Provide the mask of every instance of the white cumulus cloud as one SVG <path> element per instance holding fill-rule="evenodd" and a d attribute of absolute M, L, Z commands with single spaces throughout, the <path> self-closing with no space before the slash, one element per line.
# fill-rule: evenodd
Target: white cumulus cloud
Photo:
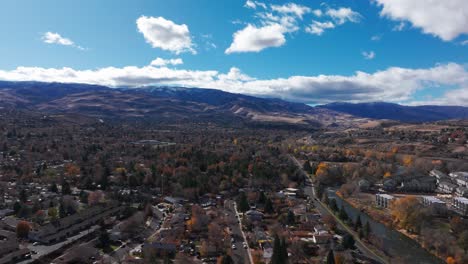
<path fill-rule="evenodd" d="M 335 22 L 335 23 L 339 25 L 343 24 L 347 22 L 352 22 L 356 23 L 360 21 L 361 17 L 359 13 L 354 11 L 350 8 L 340 7 L 342 8 L 335 9 L 331 8 L 326 11 L 326 14 L 332 18 Z"/>
<path fill-rule="evenodd" d="M 168 20 L 162 17 L 153 17 L 141 16 L 136 20 L 137 27 L 140 33 L 142 33 L 145 39 L 152 47 L 170 51 L 176 54 L 179 54 L 185 52 L 191 52 L 192 54 L 196 54 L 188 26 L 184 24 L 179 25 L 170 20 Z"/>
<path fill-rule="evenodd" d="M 317 35 L 322 35 L 326 29 L 330 29 L 335 27 L 335 26 L 331 21 L 321 22 L 313 20 L 311 24 L 305 28 L 306 32 Z"/>
<path fill-rule="evenodd" d="M 312 23 L 305 28 L 305 31 L 308 33 L 320 36 L 328 29 L 332 29 L 340 25 L 342 25 L 348 22 L 356 23 L 360 22 L 362 16 L 358 12 L 354 11 L 351 8 L 341 7 L 336 9 L 328 8 L 324 13 L 320 13 L 319 17 L 325 14 L 327 20 L 323 21 L 312 20 Z"/>
<path fill-rule="evenodd" d="M 238 31 L 233 34 L 233 41 L 229 48 L 224 53 L 229 54 L 239 52 L 258 52 L 264 49 L 271 47 L 278 47 L 284 45 L 286 41 L 284 34 L 286 30 L 284 27 L 278 24 L 275 24 L 259 27 L 249 24 L 243 29 Z"/>
<path fill-rule="evenodd" d="M 160 67 L 170 65 L 176 66 L 174 65 L 179 65 L 183 64 L 183 60 L 181 58 L 169 59 L 163 59 L 158 57 L 158 58 L 155 59 L 149 64 L 153 66 Z"/>
<path fill-rule="evenodd" d="M 302 19 L 303 15 L 311 12 L 311 9 L 308 7 L 300 5 L 293 3 L 287 3 L 289 4 L 281 5 L 271 5 L 271 9 L 274 11 L 284 14 L 293 14 Z"/>
<path fill-rule="evenodd" d="M 121 68 L 111 67 L 89 70 L 77 70 L 70 68 L 59 68 L 19 67 L 13 70 L 7 71 L 0 70 L 0 80 L 19 81 L 35 81 L 100 84 L 115 87 L 133 87 L 153 85 L 173 85 L 190 87 L 215 88 L 234 93 L 241 93 L 264 97 L 275 97 L 291 101 L 315 104 L 320 104 L 338 101 L 349 102 L 361 102 L 378 101 L 401 102 L 409 103 L 414 102 L 414 96 L 416 92 L 429 88 L 434 89 L 451 87 L 449 91 L 434 103 L 445 104 L 468 105 L 467 95 L 468 83 L 468 72 L 465 66 L 455 63 L 447 63 L 428 68 L 417 69 L 396 67 L 391 67 L 384 70 L 371 73 L 358 71 L 352 75 L 291 76 L 286 78 L 264 79 L 257 79 L 244 73 L 240 69 L 233 67 L 226 74 L 214 70 L 206 71 L 172 69 L 165 67 L 144 66 L 144 67 L 129 66 Z"/>
<path fill-rule="evenodd" d="M 433 35 L 438 37 L 445 41 L 450 41 L 463 34 L 468 34 L 468 1 L 464 0 L 379 0 L 375 0 L 378 5 L 382 7 L 381 15 L 397 21 L 409 21 L 414 27 L 419 28 L 425 33 Z"/>
<path fill-rule="evenodd" d="M 43 34 L 41 39 L 42 39 L 44 43 L 50 44 L 54 44 L 66 46 L 71 46 L 77 48 L 81 50 L 84 50 L 84 48 L 80 46 L 75 44 L 71 39 L 63 37 L 58 33 L 51 32 L 47 32 Z"/>

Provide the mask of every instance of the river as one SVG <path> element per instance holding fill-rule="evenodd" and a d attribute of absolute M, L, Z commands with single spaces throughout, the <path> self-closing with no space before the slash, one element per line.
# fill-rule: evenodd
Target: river
<path fill-rule="evenodd" d="M 388 227 L 381 223 L 375 221 L 366 214 L 355 208 L 335 194 L 335 189 L 328 189 L 328 197 L 336 199 L 337 204 L 339 208 L 343 205 L 346 212 L 352 219 L 356 219 L 359 214 L 363 224 L 369 221 L 372 233 L 382 243 L 382 247 L 386 254 L 399 261 L 393 263 L 433 264 L 431 263 L 441 264 L 445 262 L 430 253 L 420 246 L 417 242 L 398 232 Z"/>

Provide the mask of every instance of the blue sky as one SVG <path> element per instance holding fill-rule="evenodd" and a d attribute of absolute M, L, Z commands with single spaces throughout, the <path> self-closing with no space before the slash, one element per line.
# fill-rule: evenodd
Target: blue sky
<path fill-rule="evenodd" d="M 205 87 L 314 104 L 336 101 L 360 102 L 365 101 L 389 101 L 410 104 L 468 104 L 468 2 L 461 0 L 434 1 L 426 0 L 374 0 L 332 1 L 298 0 L 294 1 L 196 0 L 153 0 L 143 1 L 87 0 L 75 1 L 53 0 L 9 0 L 2 2 L 0 10 L 0 33 L 4 36 L 0 45 L 0 79 L 99 83 L 112 86 L 174 85 Z"/>

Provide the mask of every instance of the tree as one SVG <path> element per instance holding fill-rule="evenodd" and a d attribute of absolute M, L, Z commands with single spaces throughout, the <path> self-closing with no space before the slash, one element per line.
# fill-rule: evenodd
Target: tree
<path fill-rule="evenodd" d="M 287 217 L 287 221 L 288 225 L 294 225 L 295 223 L 295 215 L 293 211 L 289 210 L 288 213 Z"/>
<path fill-rule="evenodd" d="M 331 230 L 335 230 L 337 226 L 337 223 L 335 219 L 332 215 L 326 215 L 324 216 L 323 217 L 323 221 Z"/>
<path fill-rule="evenodd" d="M 62 218 L 66 217 L 67 215 L 67 211 L 63 202 L 63 200 L 61 200 L 59 204 L 59 217 Z"/>
<path fill-rule="evenodd" d="M 80 202 L 84 204 L 88 204 L 88 193 L 82 190 L 81 191 L 79 197 L 80 198 Z"/>
<path fill-rule="evenodd" d="M 71 189 L 69 183 L 67 181 L 63 180 L 62 185 L 62 191 L 61 189 L 62 195 L 67 195 L 71 194 Z"/>
<path fill-rule="evenodd" d="M 265 204 L 267 200 L 267 198 L 263 191 L 261 191 L 259 195 L 258 202 L 260 204 Z"/>
<path fill-rule="evenodd" d="M 287 263 L 288 261 L 288 253 L 287 248 L 288 246 L 285 238 L 283 237 L 281 240 L 281 257 L 282 263 Z"/>
<path fill-rule="evenodd" d="M 20 192 L 19 198 L 22 203 L 25 203 L 27 201 L 28 197 L 25 189 L 22 189 Z"/>
<path fill-rule="evenodd" d="M 344 221 L 348 219 L 348 216 L 345 210 L 343 205 L 342 205 L 339 212 L 338 216 L 341 220 L 345 220 Z"/>
<path fill-rule="evenodd" d="M 225 255 L 223 256 L 222 256 L 220 261 L 217 263 L 224 264 L 234 264 L 234 262 L 231 256 L 229 255 Z"/>
<path fill-rule="evenodd" d="M 323 203 L 324 203 L 329 206 L 330 206 L 330 200 L 328 196 L 327 192 L 325 192 L 322 197 L 322 199 Z"/>
<path fill-rule="evenodd" d="M 288 254 L 287 251 L 287 245 L 285 239 L 280 239 L 278 235 L 276 233 L 274 237 L 273 253 L 270 264 L 283 264 L 287 263 Z"/>
<path fill-rule="evenodd" d="M 20 202 L 16 201 L 13 206 L 13 210 L 16 216 L 18 214 L 21 208 L 22 207 Z"/>
<path fill-rule="evenodd" d="M 313 169 L 311 165 L 310 166 L 310 161 L 308 160 L 306 160 L 304 164 L 303 169 L 308 173 L 313 173 L 312 169 L 313 171 Z"/>
<path fill-rule="evenodd" d="M 330 250 L 328 253 L 326 260 L 326 264 L 335 264 L 335 259 L 333 250 Z"/>
<path fill-rule="evenodd" d="M 368 239 L 371 233 L 371 229 L 369 221 L 367 221 L 364 227 L 363 233 L 364 237 Z"/>
<path fill-rule="evenodd" d="M 50 191 L 56 193 L 58 193 L 58 188 L 56 183 L 53 183 L 50 188 Z"/>
<path fill-rule="evenodd" d="M 274 209 L 270 198 L 267 198 L 265 204 L 265 209 L 264 207 L 265 213 L 270 214 L 272 214 L 274 211 Z"/>
<path fill-rule="evenodd" d="M 450 256 L 446 258 L 446 263 L 449 264 L 456 264 L 456 260 L 452 257 Z"/>
<path fill-rule="evenodd" d="M 454 233 L 460 233 L 465 230 L 467 226 L 462 218 L 458 216 L 455 216 L 451 218 L 450 223 L 450 227 Z"/>
<path fill-rule="evenodd" d="M 416 197 L 412 196 L 408 196 L 399 199 L 393 202 L 390 206 L 391 213 L 394 223 L 408 231 L 419 233 L 422 223 L 430 217 L 427 212 L 420 203 Z"/>
<path fill-rule="evenodd" d="M 457 241 L 457 244 L 464 250 L 465 254 L 467 253 L 468 249 L 468 230 L 466 230 L 461 233 Z"/>
<path fill-rule="evenodd" d="M 28 222 L 26 221 L 19 221 L 16 228 L 16 232 L 18 237 L 21 238 L 27 238 L 30 230 L 30 226 Z"/>
<path fill-rule="evenodd" d="M 56 219 L 58 215 L 58 212 L 56 208 L 54 207 L 50 207 L 48 210 L 48 216 L 52 219 Z"/>
<path fill-rule="evenodd" d="M 109 247 L 110 245 L 110 238 L 109 234 L 106 229 L 102 226 L 100 231 L 99 238 L 99 246 L 104 249 Z"/>
<path fill-rule="evenodd" d="M 239 209 L 241 212 L 245 212 L 249 210 L 250 209 L 250 205 L 249 204 L 246 196 L 244 192 L 243 191 L 240 195 L 238 203 Z"/>
<path fill-rule="evenodd" d="M 339 210 L 338 207 L 338 206 L 335 199 L 330 199 L 330 209 L 335 212 L 337 212 Z"/>
<path fill-rule="evenodd" d="M 361 220 L 360 215 L 358 215 L 354 225 L 354 230 L 356 231 L 361 229 L 362 228 L 362 224 Z"/>
<path fill-rule="evenodd" d="M 342 245 L 345 249 L 353 249 L 355 245 L 355 242 L 354 237 L 350 234 L 346 234 L 343 236 Z"/>

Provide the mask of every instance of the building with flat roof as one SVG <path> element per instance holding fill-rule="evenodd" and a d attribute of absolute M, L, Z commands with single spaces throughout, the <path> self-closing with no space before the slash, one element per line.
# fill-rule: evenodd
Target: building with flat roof
<path fill-rule="evenodd" d="M 376 202 L 377 206 L 384 208 L 387 208 L 390 204 L 395 198 L 394 196 L 386 194 L 376 194 Z"/>
<path fill-rule="evenodd" d="M 459 213 L 465 216 L 467 216 L 468 214 L 468 198 L 462 197 L 454 197 L 452 203 L 452 207 Z"/>
<path fill-rule="evenodd" d="M 432 196 L 422 196 L 422 204 L 428 207 L 430 207 L 432 213 L 435 214 L 439 214 L 439 215 L 447 213 L 447 206 L 445 202 L 443 201 L 442 201 L 436 197 Z"/>

